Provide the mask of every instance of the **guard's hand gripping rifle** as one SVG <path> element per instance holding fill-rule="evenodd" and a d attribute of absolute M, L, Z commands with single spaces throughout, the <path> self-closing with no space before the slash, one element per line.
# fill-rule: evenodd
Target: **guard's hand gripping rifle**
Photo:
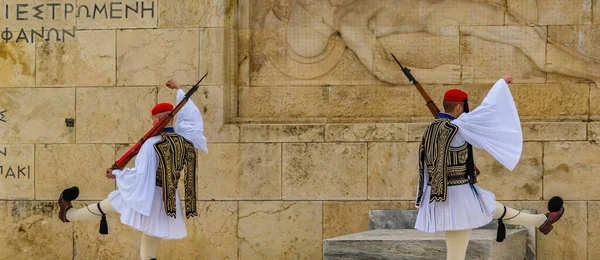
<path fill-rule="evenodd" d="M 394 59 L 408 79 L 410 81 L 413 83 L 423 98 L 425 99 L 427 107 L 428 107 L 432 114 L 436 120 L 438 118 L 438 114 L 440 111 L 439 109 L 432 100 L 428 94 L 423 88 L 420 84 L 413 76 L 410 72 L 410 69 L 407 68 L 401 65 L 401 64 L 394 55 L 395 54 L 391 54 Z M 474 165 L 474 170 L 477 175 L 479 175 L 480 174 L 480 170 L 475 166 Z"/>
<path fill-rule="evenodd" d="M 198 88 L 203 79 L 207 76 L 208 72 L 186 93 L 186 94 L 183 100 L 170 112 L 168 116 L 164 118 L 150 129 L 139 141 L 118 160 L 115 162 L 111 168 L 112 170 L 119 169 L 123 169 L 131 159 L 137 155 L 141 148 L 144 142 L 151 137 L 159 134 L 162 130 L 167 124 L 178 112 L 187 102 L 191 96 Z"/>

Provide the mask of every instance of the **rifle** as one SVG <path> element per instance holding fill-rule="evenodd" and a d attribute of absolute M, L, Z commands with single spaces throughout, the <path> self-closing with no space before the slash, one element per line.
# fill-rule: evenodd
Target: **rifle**
<path fill-rule="evenodd" d="M 112 170 L 119 169 L 123 169 L 132 158 L 137 155 L 141 148 L 144 142 L 151 137 L 156 135 L 160 133 L 167 124 L 179 111 L 188 100 L 191 96 L 198 88 L 203 79 L 207 76 L 208 72 L 186 93 L 184 98 L 168 115 L 155 125 L 129 150 L 118 160 L 115 162 L 111 168 Z"/>
<path fill-rule="evenodd" d="M 423 88 L 420 84 L 413 76 L 410 72 L 410 69 L 407 68 L 401 65 L 401 64 L 398 60 L 394 55 L 392 52 L 392 56 L 396 62 L 401 68 L 401 69 L 408 79 L 410 81 L 413 83 L 421 95 L 425 100 L 426 104 L 430 111 L 436 119 L 438 118 L 438 114 L 440 111 L 439 109 L 432 100 L 428 94 Z M 474 170 L 478 176 L 480 173 L 480 171 L 477 166 L 474 166 Z"/>

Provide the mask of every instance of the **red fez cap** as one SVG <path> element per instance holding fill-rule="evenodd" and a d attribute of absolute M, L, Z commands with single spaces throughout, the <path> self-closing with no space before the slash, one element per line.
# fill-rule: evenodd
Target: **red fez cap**
<path fill-rule="evenodd" d="M 450 89 L 445 93 L 444 98 L 445 101 L 458 102 L 464 102 L 468 97 L 467 93 L 458 89 Z"/>
<path fill-rule="evenodd" d="M 158 103 L 152 110 L 152 115 L 154 115 L 165 112 L 168 112 L 173 110 L 173 106 L 169 103 Z"/>

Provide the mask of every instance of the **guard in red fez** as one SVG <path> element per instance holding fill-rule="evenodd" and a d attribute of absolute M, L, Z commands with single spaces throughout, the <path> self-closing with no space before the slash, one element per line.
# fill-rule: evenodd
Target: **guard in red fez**
<path fill-rule="evenodd" d="M 156 105 L 155 105 L 151 111 L 152 112 L 152 116 L 154 116 L 160 113 L 169 112 L 171 112 L 172 111 L 174 107 L 169 103 L 164 102 Z"/>
<path fill-rule="evenodd" d="M 457 102 L 463 102 L 467 101 L 468 97 L 467 93 L 461 90 L 457 89 L 451 89 L 447 91 L 444 96 L 444 101 Z"/>
<path fill-rule="evenodd" d="M 517 225 L 535 226 L 544 236 L 553 229 L 553 224 L 562 217 L 564 210 L 562 198 L 555 196 L 548 203 L 548 212 L 544 214 L 528 214 L 505 206 L 497 202 L 493 193 L 483 189 L 477 185 L 477 174 L 473 159 L 473 146 L 486 151 L 504 166 L 511 171 L 515 168 L 521 156 L 523 142 L 520 119 L 508 85 L 513 80 L 509 74 L 495 83 L 479 107 L 470 112 L 467 93 L 457 89 L 448 90 L 444 96 L 444 112 L 439 113 L 437 118 L 424 132 L 419 151 L 419 179 L 416 202 L 418 213 L 415 229 L 425 232 L 446 232 L 447 260 L 461 260 L 465 258 L 471 230 L 486 225 L 496 218 L 499 224 L 497 241 L 502 242 L 505 237 L 505 223 Z"/>
<path fill-rule="evenodd" d="M 203 120 L 199 110 L 190 98 L 177 114 L 174 126 L 172 120 L 165 126 L 160 135 L 154 136 L 146 140 L 143 144 L 135 159 L 135 168 L 125 168 L 121 170 L 106 169 L 106 176 L 111 179 L 116 179 L 117 190 L 110 193 L 107 199 L 80 209 L 73 209 L 71 203 L 79 194 L 79 189 L 75 187 L 65 189 L 59 198 L 60 211 L 59 219 L 64 222 L 101 219 L 101 233 L 107 234 L 106 215 L 118 213 L 122 223 L 142 232 L 140 254 L 142 260 L 156 259 L 156 249 L 160 239 L 174 240 L 183 238 L 187 236 L 186 227 L 184 220 L 193 216 L 197 216 L 196 201 L 196 148 L 208 153 L 206 138 L 203 133 Z M 173 111 L 173 105 L 166 103 L 159 103 L 151 109 L 151 118 L 154 126 Z M 185 212 L 177 188 L 182 170 L 185 170 Z M 186 94 L 175 81 L 167 81 L 166 86 L 177 91 L 176 97 L 179 104 L 183 100 Z"/>

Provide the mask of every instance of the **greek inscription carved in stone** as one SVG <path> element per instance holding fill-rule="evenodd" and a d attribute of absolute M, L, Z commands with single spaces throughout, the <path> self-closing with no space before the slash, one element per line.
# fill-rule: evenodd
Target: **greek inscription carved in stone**
<path fill-rule="evenodd" d="M 3 16 L 0 15 L 0 19 L 21 21 L 34 20 L 56 20 L 62 18 L 66 20 L 76 17 L 81 17 L 95 19 L 126 19 L 137 16 L 148 19 L 154 18 L 156 14 L 156 5 L 154 1 L 136 1 L 135 3 L 125 4 L 122 2 L 99 2 L 88 5 L 80 5 L 76 8 L 73 4 L 67 3 L 51 3 L 41 4 L 33 6 L 29 4 L 5 4 L 4 8 L 0 8 L 0 13 L 4 12 Z M 36 35 L 47 41 L 54 40 L 64 42 L 67 37 L 75 38 L 76 27 L 74 25 L 72 30 L 64 28 L 52 28 L 42 27 L 41 31 L 32 29 L 3 27 L 5 28 L 0 28 L 0 39 L 7 43 L 12 40 L 19 42 L 33 43 Z"/>
<path fill-rule="evenodd" d="M 4 176 L 5 180 L 11 177 L 14 179 L 30 179 L 30 166 L 20 166 L 20 165 L 15 167 L 13 166 L 1 166 L 0 164 L 0 176 Z"/>
<path fill-rule="evenodd" d="M 5 119 L 4 119 L 5 117 L 4 113 L 8 111 L 6 110 L 2 110 L 4 111 L 0 111 L 0 121 L 6 123 Z"/>

